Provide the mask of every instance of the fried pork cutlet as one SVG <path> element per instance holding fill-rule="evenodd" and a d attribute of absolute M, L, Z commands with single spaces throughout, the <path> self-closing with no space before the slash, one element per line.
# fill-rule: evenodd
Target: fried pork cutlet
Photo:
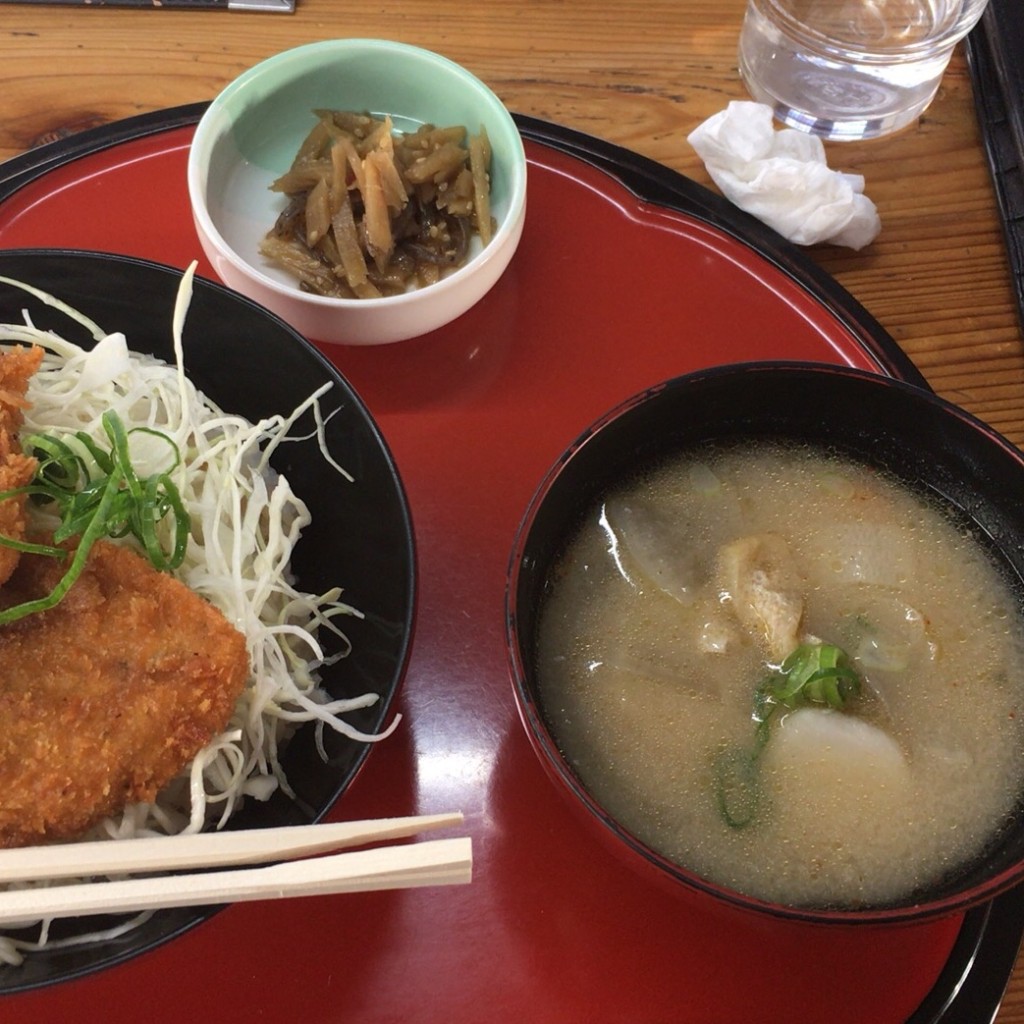
<path fill-rule="evenodd" d="M 34 476 L 37 464 L 35 459 L 22 453 L 18 435 L 24 419 L 24 410 L 29 404 L 25 398 L 29 380 L 39 367 L 43 354 L 42 347 L 18 347 L 0 352 L 0 493 L 30 484 Z M 19 496 L 0 501 L 0 535 L 19 540 L 26 535 L 26 496 Z M 18 563 L 19 553 L 10 547 L 0 547 L 0 584 L 8 579 Z"/>
<path fill-rule="evenodd" d="M 84 571 L 59 606 L 0 627 L 0 818 L 0 847 L 76 838 L 105 816 L 135 801 L 149 801 L 227 723 L 249 672 L 244 638 L 213 606 L 130 550 L 101 540 L 94 545 Z M 0 591 L 0 606 L 6 607 L 47 594 L 63 574 L 65 562 L 44 556 L 24 555 L 9 582 Z"/>

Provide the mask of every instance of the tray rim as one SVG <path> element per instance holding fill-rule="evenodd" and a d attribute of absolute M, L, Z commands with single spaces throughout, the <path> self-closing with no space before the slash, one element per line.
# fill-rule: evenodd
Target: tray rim
<path fill-rule="evenodd" d="M 571 157 L 604 173 L 632 194 L 638 201 L 694 218 L 751 249 L 817 300 L 854 338 L 886 374 L 930 390 L 922 373 L 884 328 L 836 279 L 816 264 L 803 250 L 709 189 L 673 169 L 626 148 L 557 123 L 512 112 L 523 138 Z M 966 912 L 949 957 L 932 988 L 905 1024 L 991 1024 L 997 1014 L 1024 936 L 1024 886 L 1004 893 L 991 902 Z M 195 125 L 210 104 L 207 100 L 143 113 L 88 129 L 41 145 L 0 163 L 0 221 L 4 203 L 24 187 L 55 170 L 117 146 Z"/>
<path fill-rule="evenodd" d="M 694 217 L 745 245 L 810 293 L 849 331 L 885 372 L 919 386 L 929 387 L 919 369 L 869 311 L 830 275 L 811 260 L 802 249 L 711 190 L 663 164 L 618 145 L 568 127 L 528 115 L 512 113 L 523 137 L 589 164 L 613 178 L 642 202 Z M 164 132 L 195 125 L 210 104 L 206 100 L 136 115 L 85 130 L 44 144 L 0 163 L 0 204 L 37 179 L 80 158 Z"/>

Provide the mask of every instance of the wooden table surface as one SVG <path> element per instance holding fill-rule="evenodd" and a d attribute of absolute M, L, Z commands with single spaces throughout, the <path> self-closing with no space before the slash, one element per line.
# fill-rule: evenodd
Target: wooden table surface
<path fill-rule="evenodd" d="M 140 113 L 210 99 L 231 79 L 254 63 L 284 48 L 325 38 L 355 35 L 396 39 L 442 52 L 486 80 L 512 111 L 541 117 L 624 145 L 710 186 L 707 172 L 685 140 L 689 130 L 734 99 L 748 98 L 737 73 L 735 49 L 745 0 L 396 0 L 388 5 L 342 3 L 338 0 L 300 0 L 294 14 L 0 4 L 0 161 L 60 136 Z M 919 367 L 935 390 L 984 419 L 1019 444 L 1024 443 L 1024 353 L 994 193 L 976 120 L 966 61 L 958 51 L 934 102 L 920 123 L 889 139 L 827 146 L 831 166 L 864 175 L 883 222 L 880 238 L 860 253 L 823 246 L 810 254 L 875 316 Z M 1020 960 L 998 1017 L 999 1024 L 1024 1024 L 1024 959 Z"/>

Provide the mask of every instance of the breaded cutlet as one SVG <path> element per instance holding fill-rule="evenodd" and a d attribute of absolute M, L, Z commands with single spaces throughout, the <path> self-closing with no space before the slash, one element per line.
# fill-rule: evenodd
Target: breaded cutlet
<path fill-rule="evenodd" d="M 0 494 L 30 484 L 36 472 L 37 462 L 33 457 L 23 454 L 18 438 L 18 433 L 24 422 L 24 411 L 28 404 L 26 394 L 29 380 L 39 367 L 43 354 L 42 347 L 17 347 L 0 351 Z M 17 540 L 23 539 L 26 531 L 26 497 L 22 495 L 0 501 L 0 535 Z M 0 546 L 0 585 L 8 579 L 18 562 L 19 554 L 14 548 Z"/>
<path fill-rule="evenodd" d="M 126 548 L 101 540 L 92 548 L 84 571 L 59 605 L 0 628 L 0 848 L 76 838 L 104 817 L 135 801 L 150 801 L 227 723 L 249 674 L 245 637 L 214 607 L 171 576 L 156 571 L 145 559 Z M 0 608 L 47 594 L 64 574 L 65 562 L 44 556 L 23 555 L 9 581 L 0 590 Z"/>

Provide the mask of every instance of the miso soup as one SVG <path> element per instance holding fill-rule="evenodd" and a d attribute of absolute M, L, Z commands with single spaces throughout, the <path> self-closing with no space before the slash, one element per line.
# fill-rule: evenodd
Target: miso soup
<path fill-rule="evenodd" d="M 1018 598 L 987 550 L 961 523 L 899 482 L 873 468 L 806 448 L 767 446 L 709 450 L 658 466 L 597 503 L 553 569 L 539 623 L 538 678 L 545 719 L 567 758 L 591 794 L 634 835 L 670 859 L 736 891 L 791 905 L 856 907 L 896 902 L 973 860 L 1008 819 L 1024 787 L 1022 618 Z"/>

